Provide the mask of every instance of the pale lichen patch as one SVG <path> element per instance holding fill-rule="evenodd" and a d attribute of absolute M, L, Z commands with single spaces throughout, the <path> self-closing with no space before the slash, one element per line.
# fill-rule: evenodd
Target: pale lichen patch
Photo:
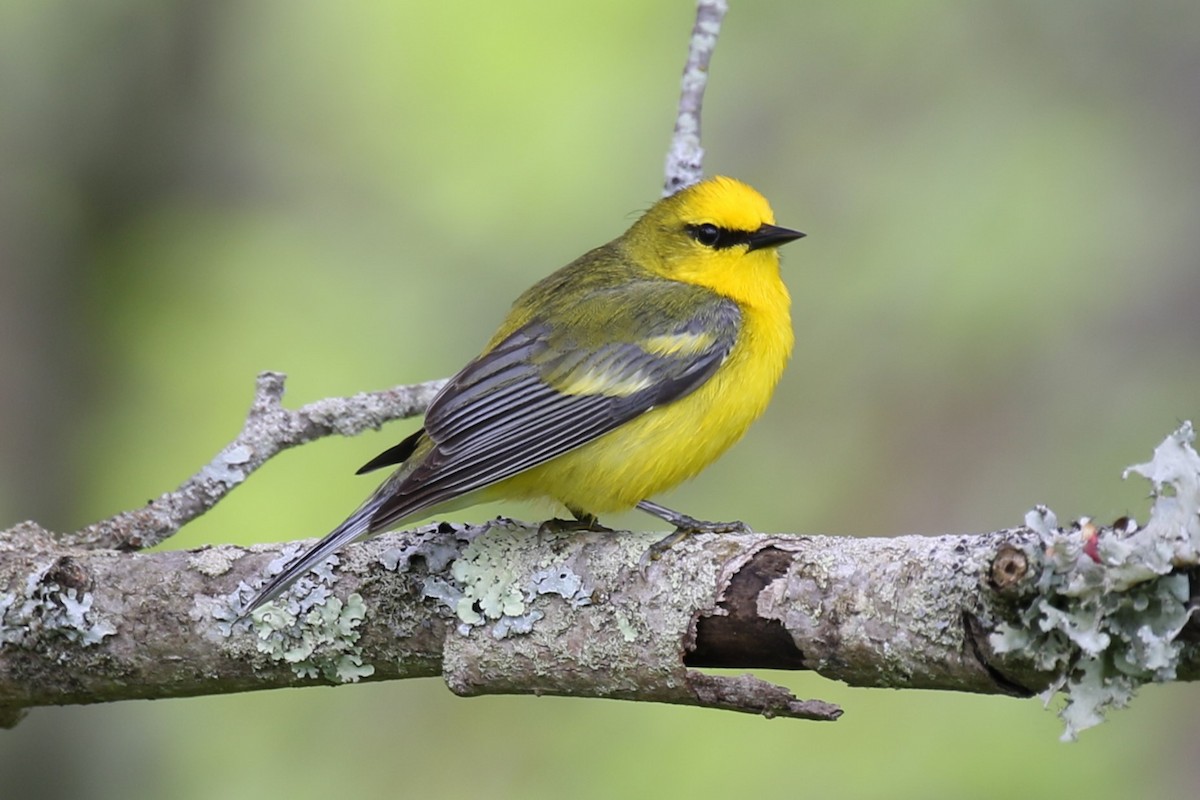
<path fill-rule="evenodd" d="M 990 642 L 998 653 L 1019 652 L 1033 659 L 1037 669 L 1057 675 L 1044 695 L 1047 702 L 1060 690 L 1067 696 L 1060 714 L 1066 724 L 1063 739 L 1075 739 L 1079 731 L 1100 723 L 1106 710 L 1126 706 L 1141 684 L 1174 680 L 1187 646 L 1177 638 L 1191 616 L 1189 578 L 1177 571 L 1200 565 L 1200 458 L 1192 447 L 1194 432 L 1188 422 L 1157 447 L 1152 461 L 1126 470 L 1143 475 L 1154 485 L 1155 498 L 1150 521 L 1143 529 L 1129 523 L 1102 534 L 1089 520 L 1068 531 L 1059 529 L 1053 513 L 1041 506 L 1028 514 L 1025 523 L 1043 542 L 1043 563 L 1030 601 L 1021 606 L 1017 619 L 999 625 Z"/>
<path fill-rule="evenodd" d="M 217 577 L 226 573 L 232 568 L 234 561 L 223 548 L 207 547 L 190 554 L 188 560 L 189 567 L 208 577 Z"/>
<path fill-rule="evenodd" d="M 72 588 L 64 589 L 52 580 L 46 580 L 47 569 L 29 575 L 23 591 L 0 594 L 0 644 L 26 645 L 36 640 L 46 641 L 58 638 L 84 646 L 97 645 L 106 637 L 114 635 L 118 630 L 110 622 L 92 613 L 94 597 L 92 593 Z"/>
<path fill-rule="evenodd" d="M 539 535 L 534 528 L 499 518 L 482 527 L 482 532 L 472 536 L 467 532 L 459 538 L 469 538 L 469 542 L 448 568 L 448 579 L 435 575 L 426 576 L 422 588 L 423 597 L 436 600 L 451 611 L 459 621 L 459 632 L 465 635 L 473 628 L 490 624 L 492 637 L 499 639 L 531 632 L 535 624 L 546 616 L 531 606 L 539 596 L 558 595 L 574 608 L 592 603 L 592 589 L 590 582 L 566 564 L 550 556 L 554 548 L 547 547 L 529 548 L 530 538 Z M 410 553 L 394 553 L 397 568 L 412 557 Z M 538 566 L 530 575 L 529 553 L 536 554 Z M 426 557 L 431 570 L 436 566 Z"/>
<path fill-rule="evenodd" d="M 227 638 L 236 630 L 254 632 L 256 649 L 273 660 L 287 663 L 298 677 L 313 678 L 320 676 L 330 681 L 353 682 L 373 674 L 375 667 L 363 663 L 359 628 L 366 612 L 361 595 L 354 593 L 344 602 L 332 594 L 331 588 L 337 580 L 332 568 L 341 562 L 336 555 L 328 558 L 297 580 L 281 596 L 257 609 L 248 617 L 244 616 L 246 605 L 258 590 L 242 580 L 234 591 L 219 597 L 196 597 L 197 613 L 213 618 L 217 635 Z M 277 574 L 292 562 L 301 549 L 302 545 L 288 545 L 268 564 L 261 577 L 264 581 Z"/>
<path fill-rule="evenodd" d="M 357 644 L 361 634 L 357 629 L 366 614 L 361 596 L 356 593 L 350 595 L 345 604 L 337 597 L 328 598 L 325 602 L 315 603 L 300 614 L 293 608 L 270 603 L 251 614 L 257 650 L 275 660 L 287 662 L 298 677 L 314 678 L 320 676 L 330 681 L 353 682 L 373 674 L 373 666 L 363 664 L 361 648 Z"/>

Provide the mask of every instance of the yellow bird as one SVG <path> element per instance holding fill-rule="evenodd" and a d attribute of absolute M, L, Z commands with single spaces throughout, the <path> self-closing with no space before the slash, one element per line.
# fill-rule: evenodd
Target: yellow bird
<path fill-rule="evenodd" d="M 756 190 L 739 181 L 717 176 L 656 202 L 624 235 L 583 255 L 523 293 L 482 353 L 452 378 L 427 409 L 423 428 L 366 464 L 358 473 L 397 464 L 401 465 L 351 516 L 271 580 L 247 607 L 245 614 L 279 594 L 297 578 L 348 543 L 399 526 L 410 520 L 499 499 L 551 499 L 566 507 L 577 521 L 563 526 L 598 530 L 597 514 L 639 507 L 676 526 L 678 533 L 729 529 L 739 524 L 701 522 L 652 502 L 648 499 L 696 475 L 736 442 L 766 407 L 794 346 L 789 295 L 780 275 L 778 247 L 805 235 L 776 225 L 770 205 Z"/>

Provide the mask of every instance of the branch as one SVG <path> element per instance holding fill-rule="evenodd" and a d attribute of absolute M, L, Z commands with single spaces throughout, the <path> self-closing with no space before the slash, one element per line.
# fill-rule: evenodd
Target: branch
<path fill-rule="evenodd" d="M 701 180 L 703 176 L 702 164 L 704 152 L 701 142 L 701 115 L 704 93 L 707 85 L 709 64 L 719 36 L 723 19 L 729 8 L 726 0 L 699 0 L 681 84 L 681 94 L 671 143 L 666 160 L 666 176 L 663 195 L 668 196 Z"/>
<path fill-rule="evenodd" d="M 1032 511 L 1024 527 L 981 535 L 871 539 L 760 534 L 696 535 L 671 549 L 642 575 L 638 561 L 656 533 L 539 535 L 537 527 L 501 519 L 480 527 L 440 524 L 353 545 L 248 620 L 237 619 L 255 586 L 283 567 L 305 543 L 134 554 L 66 548 L 32 524 L 10 530 L 0 546 L 0 669 L 0 716 L 14 722 L 30 706 L 197 695 L 289 686 L 441 675 L 456 694 L 554 694 L 658 701 L 808 719 L 836 720 L 841 710 L 749 676 L 732 678 L 698 671 L 703 666 L 805 669 L 857 686 L 938 689 L 1024 696 L 1061 689 L 1069 691 L 1069 734 L 1106 708 L 1126 702 L 1139 683 L 1200 677 L 1199 625 L 1191 621 L 1190 577 L 1197 563 L 1200 464 L 1187 425 L 1161 445 L 1150 463 L 1133 468 L 1153 481 L 1160 495 L 1149 524 L 1100 528 L 1088 522 L 1061 531 L 1047 510 Z"/>
<path fill-rule="evenodd" d="M 445 381 L 439 380 L 344 398 L 323 399 L 290 412 L 281 405 L 286 375 L 276 372 L 262 372 L 256 380 L 255 397 L 240 433 L 197 473 L 173 492 L 165 493 L 140 509 L 123 512 L 73 533 L 60 535 L 63 543 L 88 548 L 104 548 L 128 551 L 151 547 L 166 540 L 188 522 L 205 513 L 273 456 L 287 449 L 331 435 L 354 436 L 368 429 L 379 429 L 384 423 L 421 414 Z"/>
<path fill-rule="evenodd" d="M 1187 422 L 1156 449 L 1152 461 L 1129 469 L 1151 481 L 1157 498 L 1147 527 L 1125 520 L 1103 529 L 1086 520 L 1062 531 L 1047 508 L 1032 511 L 1022 528 L 980 536 L 862 539 L 754 534 L 692 537 L 641 573 L 638 563 L 658 534 L 574 535 L 542 542 L 537 527 L 502 520 L 483 527 L 434 526 L 349 547 L 295 584 L 282 601 L 240 618 L 255 590 L 309 544 L 126 554 L 67 542 L 28 522 L 8 531 L 0 539 L 0 721 L 13 725 L 26 708 L 40 705 L 179 696 L 442 673 L 457 694 L 544 693 L 651 700 L 809 719 L 836 719 L 841 710 L 747 676 L 731 678 L 695 672 L 705 666 L 807 669 L 851 684 L 1016 694 L 1067 692 L 1067 735 L 1099 722 L 1105 709 L 1126 704 L 1143 682 L 1194 679 L 1200 672 L 1191 575 L 1200 563 L 1200 463 Z M 280 407 L 284 376 L 265 372 L 242 434 L 215 461 L 248 472 L 281 448 L 333 432 L 350 432 L 420 407 L 432 384 L 312 404 L 292 413 Z M 203 486 L 212 465 L 191 482 Z"/>

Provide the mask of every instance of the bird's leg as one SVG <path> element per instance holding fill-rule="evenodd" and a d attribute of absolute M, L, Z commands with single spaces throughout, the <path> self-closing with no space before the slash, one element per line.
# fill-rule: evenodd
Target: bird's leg
<path fill-rule="evenodd" d="M 694 533 L 750 533 L 754 532 L 744 522 L 738 521 L 725 522 L 705 521 L 697 519 L 648 500 L 643 500 L 637 504 L 638 509 L 655 516 L 670 524 L 674 525 L 677 533 L 689 534 Z"/>
<path fill-rule="evenodd" d="M 657 517 L 674 526 L 675 530 L 650 546 L 639 561 L 639 565 L 644 573 L 651 562 L 657 560 L 673 546 L 694 533 L 752 533 L 751 528 L 741 521 L 722 522 L 702 521 L 648 500 L 643 500 L 636 506 L 641 510 Z"/>
<path fill-rule="evenodd" d="M 553 518 L 544 522 L 539 526 L 537 534 L 539 546 L 543 536 L 555 533 L 576 532 L 612 532 L 612 530 L 600 524 L 596 516 L 578 509 L 567 507 L 574 519 L 568 520 Z"/>

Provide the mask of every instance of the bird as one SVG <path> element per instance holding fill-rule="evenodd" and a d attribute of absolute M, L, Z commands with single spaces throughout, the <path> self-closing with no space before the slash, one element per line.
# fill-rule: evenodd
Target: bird
<path fill-rule="evenodd" d="M 639 507 L 676 527 L 661 548 L 690 532 L 736 530 L 742 523 L 703 522 L 649 499 L 698 474 L 735 443 L 766 408 L 794 347 L 789 294 L 781 275 L 778 247 L 806 235 L 777 225 L 770 204 L 757 190 L 733 178 L 714 176 L 656 201 L 626 232 L 539 281 L 519 297 L 482 353 L 449 379 L 426 410 L 423 427 L 359 468 L 359 474 L 390 466 L 396 469 L 348 518 L 271 578 L 244 609 L 243 617 L 281 593 L 298 578 L 349 543 L 395 528 L 408 521 L 495 500 L 550 500 L 567 509 L 574 519 L 549 521 L 560 529 L 603 530 L 597 515 Z"/>

